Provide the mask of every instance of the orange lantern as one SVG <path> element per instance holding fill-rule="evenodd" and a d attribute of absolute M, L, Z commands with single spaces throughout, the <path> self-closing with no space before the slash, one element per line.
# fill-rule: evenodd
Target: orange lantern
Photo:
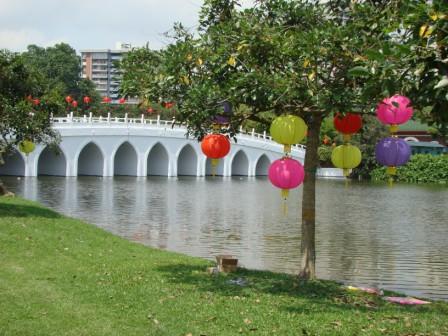
<path fill-rule="evenodd" d="M 215 170 L 220 158 L 222 158 L 228 154 L 230 150 L 230 143 L 229 138 L 221 134 L 209 134 L 205 136 L 201 143 L 201 148 L 204 154 L 209 158 L 211 158 L 212 170 L 212 174 L 215 175 Z"/>

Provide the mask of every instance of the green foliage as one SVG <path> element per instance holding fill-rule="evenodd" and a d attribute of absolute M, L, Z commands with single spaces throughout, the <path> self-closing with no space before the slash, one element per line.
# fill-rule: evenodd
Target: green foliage
<path fill-rule="evenodd" d="M 398 167 L 397 172 L 396 179 L 398 182 L 419 183 L 439 183 L 448 184 L 448 155 L 439 155 L 435 156 L 428 154 L 417 154 L 412 156 L 409 162 L 405 166 Z M 386 167 L 381 167 L 373 170 L 372 175 L 372 180 L 383 181 L 387 181 L 389 177 L 386 173 Z"/>
<path fill-rule="evenodd" d="M 38 336 L 83 335 L 107 336 L 148 335 L 170 336 L 175 335 L 327 335 L 383 335 L 385 330 L 392 335 L 409 335 L 413 334 L 442 335 L 448 333 L 448 303 L 437 302 L 421 307 L 404 307 L 388 303 L 380 297 L 356 291 L 348 291 L 336 282 L 323 280 L 301 283 L 292 275 L 242 269 L 233 274 L 209 275 L 205 269 L 213 265 L 210 261 L 152 248 L 131 242 L 75 219 L 65 217 L 33 202 L 17 199 L 0 198 L 0 244 L 2 248 L 0 274 L 0 335 L 34 335 Z M 242 278 L 248 283 L 244 286 L 235 285 L 228 281 Z"/>
<path fill-rule="evenodd" d="M 368 74 L 368 83 L 377 80 L 380 84 L 380 91 L 385 97 L 399 92 L 408 96 L 412 101 L 418 117 L 426 123 L 437 128 L 443 139 L 448 135 L 448 87 L 448 65 L 447 61 L 448 55 L 447 43 L 448 39 L 448 2 L 444 0 L 435 0 L 433 1 L 403 1 L 394 3 L 394 1 L 385 1 L 395 17 L 395 23 L 391 22 L 385 28 L 392 38 L 380 40 L 367 50 L 361 51 L 358 57 L 358 66 L 370 70 Z"/>
<path fill-rule="evenodd" d="M 363 126 L 359 133 L 353 138 L 352 143 L 361 149 L 362 156 L 362 160 L 360 165 L 352 171 L 351 176 L 352 177 L 369 179 L 373 170 L 379 166 L 376 160 L 375 151 L 376 144 L 383 138 L 388 136 L 389 134 L 386 127 L 378 121 L 376 117 L 370 116 L 363 116 Z"/>
<path fill-rule="evenodd" d="M 81 78 L 81 60 L 74 49 L 65 43 L 61 43 L 54 46 L 45 48 L 34 45 L 28 46 L 27 51 L 22 54 L 23 60 L 30 72 L 33 72 L 39 82 L 39 91 L 32 94 L 51 107 L 51 112 L 55 115 L 65 115 L 67 106 L 64 99 L 68 94 L 79 103 L 79 109 L 85 109 L 83 102 L 83 96 L 90 96 L 92 100 L 88 107 L 98 107 L 101 100 L 100 96 L 96 90 L 93 82 L 88 79 Z"/>
<path fill-rule="evenodd" d="M 321 166 L 331 166 L 331 157 L 333 148 L 334 147 L 330 146 L 323 145 L 318 147 L 318 156 L 320 163 Z"/>
<path fill-rule="evenodd" d="M 26 67 L 23 56 L 3 50 L 0 53 L 0 128 L 0 159 L 2 154 L 9 150 L 12 146 L 25 139 L 35 142 L 50 142 L 55 140 L 56 135 L 51 128 L 49 114 L 49 110 L 45 104 L 33 104 L 33 102 L 26 98 L 30 94 L 42 91 L 38 77 Z"/>

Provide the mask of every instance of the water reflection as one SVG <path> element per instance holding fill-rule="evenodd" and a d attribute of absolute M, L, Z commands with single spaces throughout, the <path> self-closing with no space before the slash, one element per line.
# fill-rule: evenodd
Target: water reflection
<path fill-rule="evenodd" d="M 97 177 L 62 178 L 52 177 L 33 178 L 3 178 L 7 185 L 19 195 L 38 201 L 67 215 L 84 219 L 125 238 L 153 246 L 207 258 L 223 253 L 236 255 L 245 267 L 296 273 L 300 262 L 300 210 L 301 189 L 292 191 L 289 200 L 287 217 L 283 216 L 280 193 L 270 185 L 266 178 L 205 178 L 183 177 L 176 178 L 154 177 L 143 178 L 127 177 L 104 178 Z M 448 188 L 404 185 L 389 186 L 355 183 L 346 186 L 340 181 L 319 181 L 317 195 L 317 268 L 319 277 L 339 280 L 360 285 L 376 285 L 383 288 L 402 291 L 409 294 L 448 300 L 448 207 Z"/>

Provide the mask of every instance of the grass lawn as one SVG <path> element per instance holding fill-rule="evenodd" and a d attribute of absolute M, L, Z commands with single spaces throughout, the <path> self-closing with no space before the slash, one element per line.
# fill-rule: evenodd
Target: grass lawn
<path fill-rule="evenodd" d="M 46 335 L 109 335 L 156 335 L 179 336 L 246 335 L 448 335 L 448 303 L 436 302 L 426 306 L 400 306 L 386 302 L 372 295 L 348 291 L 332 281 L 315 281 L 305 285 L 297 283 L 294 276 L 267 272 L 242 270 L 230 275 L 208 275 L 205 269 L 212 264 L 208 261 L 146 247 L 120 238 L 79 220 L 65 217 L 35 203 L 17 198 L 0 198 L 0 335 Z M 228 282 L 235 278 L 243 278 L 248 282 L 245 287 Z"/>

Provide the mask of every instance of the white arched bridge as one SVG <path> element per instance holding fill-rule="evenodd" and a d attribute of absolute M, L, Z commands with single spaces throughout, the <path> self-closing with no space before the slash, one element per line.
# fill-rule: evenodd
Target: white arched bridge
<path fill-rule="evenodd" d="M 5 164 L 0 167 L 0 175 L 33 176 L 45 175 L 60 176 L 79 176 L 83 175 L 102 176 L 146 176 L 150 175 L 169 176 L 204 176 L 212 174 L 211 162 L 202 152 L 198 140 L 186 138 L 186 128 L 171 121 L 148 119 L 110 118 L 76 117 L 70 116 L 63 118 L 53 118 L 53 127 L 61 134 L 61 141 L 58 149 L 37 145 L 35 151 L 26 156 L 17 151 L 5 158 Z M 219 164 L 216 169 L 216 175 L 227 176 L 265 176 L 272 161 L 281 157 L 283 153 L 283 146 L 276 143 L 266 134 L 259 134 L 252 132 L 242 132 L 236 137 L 238 141 L 232 141 L 231 151 Z M 306 148 L 299 145 L 292 148 L 292 156 L 303 163 Z"/>

